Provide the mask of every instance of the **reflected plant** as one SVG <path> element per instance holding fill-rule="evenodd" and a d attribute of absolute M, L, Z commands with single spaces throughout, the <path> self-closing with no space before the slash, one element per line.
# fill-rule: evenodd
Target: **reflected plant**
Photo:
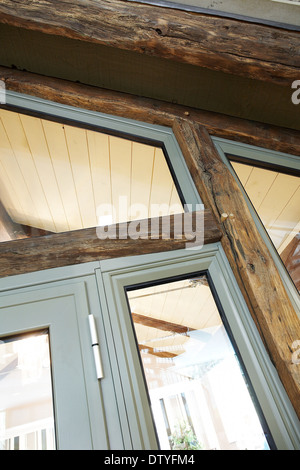
<path fill-rule="evenodd" d="M 189 426 L 186 422 L 182 422 L 175 426 L 175 429 L 171 436 L 171 444 L 172 450 L 203 450 L 203 446 L 199 442 L 190 425 Z"/>

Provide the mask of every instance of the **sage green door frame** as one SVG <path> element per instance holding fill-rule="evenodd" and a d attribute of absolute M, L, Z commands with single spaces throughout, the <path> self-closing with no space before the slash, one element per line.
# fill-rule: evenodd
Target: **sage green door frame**
<path fill-rule="evenodd" d="M 157 449 L 157 440 L 147 392 L 128 307 L 125 287 L 153 281 L 206 270 L 212 280 L 226 317 L 267 423 L 277 448 L 281 450 L 300 449 L 300 427 L 298 419 L 265 349 L 258 332 L 238 287 L 220 243 L 205 246 L 201 249 L 193 249 L 179 250 L 175 252 L 122 258 L 100 262 L 100 269 L 96 270 L 104 325 L 107 338 L 120 415 L 125 449 Z"/>
<path fill-rule="evenodd" d="M 49 329 L 53 385 L 56 442 L 58 450 L 107 450 L 111 448 L 122 448 L 123 444 L 119 423 L 117 406 L 108 364 L 107 349 L 105 345 L 105 337 L 101 320 L 101 313 L 97 285 L 94 270 L 100 263 L 90 263 L 73 267 L 52 269 L 41 272 L 9 277 L 0 280 L 0 341 L 2 336 L 15 335 L 45 328 Z M 97 379 L 94 360 L 88 319 L 90 314 L 94 315 L 102 348 L 102 362 L 106 371 L 105 378 L 101 382 Z M 109 409 L 108 417 L 105 413 L 104 401 Z"/>
<path fill-rule="evenodd" d="M 188 249 L 165 253 L 120 258 L 107 261 L 89 263 L 0 279 L 0 336 L 51 326 L 65 344 L 65 354 L 75 361 L 75 369 L 79 367 L 82 383 L 75 385 L 73 372 L 61 378 L 64 365 L 62 360 L 55 372 L 54 381 L 62 393 L 56 413 L 57 417 L 58 449 L 70 448 L 75 449 L 87 448 L 109 450 L 153 450 L 157 448 L 157 441 L 149 402 L 124 288 L 130 285 L 207 270 L 213 283 L 271 433 L 278 449 L 300 450 L 300 428 L 299 421 L 266 351 L 233 275 L 221 245 L 217 243 L 205 246 L 201 249 Z M 95 317 L 99 338 L 104 378 L 97 381 L 87 316 L 92 313 Z M 86 399 L 83 416 L 76 417 L 77 426 L 72 426 L 73 418 L 67 418 L 77 413 L 78 407 L 74 398 L 74 387 L 81 390 Z M 53 344 L 53 360 L 56 360 L 59 341 Z M 70 324 L 77 323 L 76 335 L 70 335 Z M 75 433 L 82 419 L 80 438 Z M 71 338 L 75 338 L 75 343 L 69 350 L 68 345 Z M 18 315 L 14 320 L 13 309 L 18 309 Z M 65 383 L 65 378 L 69 378 L 71 384 Z M 81 435 L 85 428 L 86 436 Z"/>

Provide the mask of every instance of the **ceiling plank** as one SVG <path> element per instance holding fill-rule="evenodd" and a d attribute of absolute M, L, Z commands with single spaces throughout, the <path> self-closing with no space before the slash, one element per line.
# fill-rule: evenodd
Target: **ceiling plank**
<path fill-rule="evenodd" d="M 64 231 L 63 229 L 69 228 L 66 220 L 60 192 L 58 187 L 57 178 L 55 174 L 50 152 L 50 146 L 47 140 L 43 120 L 22 114 L 19 114 L 27 141 L 38 176 L 40 180 L 45 197 L 44 202 L 47 206 L 42 212 L 45 225 L 49 231 L 55 232 Z M 27 221 L 30 222 L 31 210 L 27 214 Z M 47 212 L 51 216 L 45 221 L 44 217 Z M 33 198 L 37 197 L 35 192 Z M 15 203 L 14 197 L 12 202 Z M 59 131 L 56 132 L 56 137 Z"/>
<path fill-rule="evenodd" d="M 0 6 L 0 22 L 49 34 L 72 38 L 164 58 L 250 78 L 267 81 L 281 85 L 290 85 L 297 77 L 300 60 L 299 34 L 295 32 L 264 25 L 205 14 L 162 8 L 157 6 L 114 0 L 71 2 L 67 0 L 24 0 L 16 2 L 15 0 L 2 0 Z"/>

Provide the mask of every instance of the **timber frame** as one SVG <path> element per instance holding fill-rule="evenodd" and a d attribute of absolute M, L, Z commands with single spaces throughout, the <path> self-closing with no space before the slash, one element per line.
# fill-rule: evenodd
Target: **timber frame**
<path fill-rule="evenodd" d="M 292 361 L 293 343 L 300 340 L 300 321 L 287 294 L 275 264 L 257 229 L 239 186 L 221 159 L 211 139 L 212 135 L 300 156 L 300 137 L 299 132 L 166 103 L 21 71 L 0 67 L 0 79 L 4 81 L 7 89 L 72 106 L 171 127 L 178 142 L 194 182 L 207 211 L 206 215 L 213 233 L 207 243 L 220 240 L 235 277 L 267 350 L 299 418 L 300 414 L 300 365 Z M 0 21 L 12 25 L 85 41 L 98 43 L 224 71 L 282 85 L 291 83 L 296 77 L 300 62 L 299 35 L 294 31 L 276 30 L 268 26 L 244 23 L 240 24 L 235 20 L 198 15 L 186 12 L 166 10 L 162 21 L 160 7 L 109 0 L 98 2 L 90 0 L 76 4 L 63 0 L 55 10 L 56 1 L 25 0 L 20 1 L 2 0 L 0 7 Z M 49 235 L 43 238 L 18 240 L 0 244 L 0 257 L 5 262 L 1 271 L 2 276 L 28 272 L 39 262 L 39 252 L 43 249 L 42 264 L 38 269 L 43 269 L 101 259 L 106 250 L 89 230 L 73 232 L 71 256 L 65 250 L 67 235 Z M 127 254 L 152 252 L 148 240 L 139 240 L 139 246 L 129 248 Z M 159 247 L 161 251 L 182 247 L 171 239 Z M 124 247 L 114 245 L 111 256 L 124 256 Z M 232 213 L 235 217 L 221 220 L 223 213 Z M 51 250 L 55 244 L 55 255 Z"/>
<path fill-rule="evenodd" d="M 300 321 L 286 292 L 274 262 L 257 229 L 242 193 L 236 181 L 221 159 L 211 139 L 210 134 L 237 139 L 242 135 L 245 142 L 269 148 L 276 147 L 287 153 L 295 153 L 300 147 L 300 137 L 296 132 L 284 130 L 270 126 L 263 128 L 258 124 L 211 114 L 131 96 L 124 94 L 22 72 L 0 68 L 0 78 L 5 81 L 6 89 L 73 106 L 98 111 L 171 127 L 179 144 L 194 182 L 206 209 L 205 222 L 209 228 L 205 244 L 220 240 L 247 305 L 298 416 L 300 417 L 299 395 L 300 391 L 300 365 L 292 362 L 292 344 L 300 338 Z M 4 276 L 107 258 L 182 248 L 185 240 L 164 240 L 159 244 L 145 236 L 145 240 L 132 241 L 131 245 L 117 245 L 118 239 L 109 247 L 96 238 L 95 229 L 87 229 L 67 234 L 57 234 L 9 242 L 0 244 L 0 254 L 2 262 L 1 275 Z M 222 213 L 231 213 L 235 216 L 222 221 Z M 206 116 L 208 123 L 205 127 Z"/>

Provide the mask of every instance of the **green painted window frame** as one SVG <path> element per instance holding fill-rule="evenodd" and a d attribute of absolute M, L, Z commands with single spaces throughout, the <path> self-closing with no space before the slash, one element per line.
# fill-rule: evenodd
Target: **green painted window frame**
<path fill-rule="evenodd" d="M 82 270 L 78 265 L 75 270 L 49 270 L 39 273 L 19 275 L 0 280 L 0 307 L 8 317 L 7 321 L 1 321 L 1 336 L 30 332 L 43 328 L 48 328 L 50 337 L 53 387 L 54 408 L 57 450 L 91 450 L 95 448 L 108 448 L 106 431 L 103 425 L 104 419 L 102 405 L 102 397 L 95 375 L 88 324 L 88 316 L 91 311 L 95 313 L 100 310 L 95 277 L 91 275 L 91 265 Z M 61 358 L 69 355 L 68 360 L 64 362 Z M 79 410 L 78 414 L 74 416 L 75 409 Z M 69 428 L 70 419 L 73 427 Z M 74 394 L 74 386 L 78 392 Z M 111 391 L 109 396 L 113 399 Z"/>
<path fill-rule="evenodd" d="M 300 319 L 300 296 L 283 263 L 267 232 L 246 193 L 230 162 L 230 155 L 237 156 L 240 162 L 250 162 L 254 165 L 262 166 L 266 165 L 268 169 L 274 169 L 280 171 L 294 172 L 300 174 L 300 157 L 249 145 L 216 137 L 211 137 L 217 149 L 222 160 L 236 180 L 244 196 L 254 221 L 263 240 L 270 252 L 295 310 Z"/>
<path fill-rule="evenodd" d="M 97 274 L 103 319 L 109 346 L 111 363 L 119 399 L 119 409 L 123 430 L 125 449 L 155 449 L 157 445 L 155 431 L 139 356 L 137 349 L 125 291 L 124 287 L 201 271 L 207 271 L 213 283 L 251 382 L 277 448 L 281 450 L 291 450 L 300 449 L 300 428 L 299 421 L 266 351 L 246 304 L 241 294 L 221 244 L 217 243 L 205 246 L 201 249 L 181 250 L 171 253 L 162 253 L 101 261 Z"/>
<path fill-rule="evenodd" d="M 203 204 L 186 164 L 180 148 L 175 136 L 171 128 L 165 126 L 150 124 L 130 119 L 66 105 L 36 97 L 7 90 L 6 93 L 6 104 L 4 107 L 10 110 L 22 113 L 22 112 L 43 118 L 71 124 L 116 136 L 144 143 L 152 144 L 161 147 L 163 151 L 176 187 L 183 203 L 187 205 L 185 209 L 189 212 L 195 210 L 195 204 Z"/>

